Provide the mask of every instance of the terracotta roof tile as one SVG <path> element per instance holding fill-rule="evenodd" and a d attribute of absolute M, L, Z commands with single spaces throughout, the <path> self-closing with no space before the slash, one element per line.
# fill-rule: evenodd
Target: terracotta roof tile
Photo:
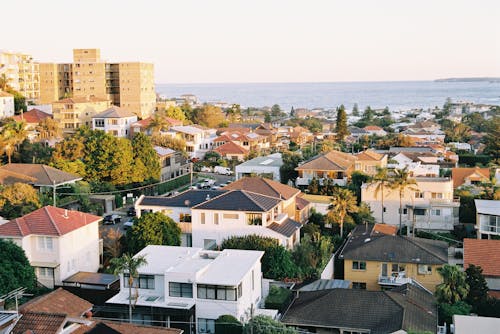
<path fill-rule="evenodd" d="M 224 155 L 231 154 L 247 154 L 248 152 L 249 151 L 242 147 L 231 141 L 230 141 L 214 149 L 216 152 L 224 156 Z"/>
<path fill-rule="evenodd" d="M 379 161 L 383 159 L 385 155 L 377 153 L 371 150 L 366 150 L 355 155 L 358 160 L 365 161 Z"/>
<path fill-rule="evenodd" d="M 19 218 L 14 219 L 4 224 L 0 225 L 0 235 L 4 236 L 19 237 L 23 237 L 30 234 L 43 235 L 60 236 L 102 219 L 101 217 L 77 211 L 63 209 L 51 206 L 46 206 Z"/>
<path fill-rule="evenodd" d="M 464 268 L 467 268 L 471 264 L 479 266 L 483 269 L 483 275 L 488 276 L 496 276 L 500 277 L 500 240 L 472 239 L 466 239 L 464 241 Z"/>
<path fill-rule="evenodd" d="M 84 315 L 88 311 L 92 309 L 93 305 L 89 302 L 61 288 L 59 288 L 52 292 L 34 299 L 20 306 L 20 312 L 23 313 L 35 312 L 54 313 L 64 314 L 68 317 L 78 318 Z"/>
<path fill-rule="evenodd" d="M 75 97 L 63 99 L 53 102 L 51 103 L 56 104 L 67 104 L 84 103 L 103 102 L 110 102 L 110 100 L 96 97 L 94 96 L 89 96 L 87 97 Z"/>
<path fill-rule="evenodd" d="M 368 126 L 366 126 L 362 129 L 369 131 L 379 131 L 384 129 L 378 126 L 370 125 Z"/>
<path fill-rule="evenodd" d="M 300 193 L 300 190 L 283 184 L 276 181 L 264 178 L 254 177 L 245 177 L 234 182 L 223 188 L 225 190 L 243 190 L 277 198 L 282 198 L 287 200 L 296 195 Z"/>
<path fill-rule="evenodd" d="M 26 123 L 31 124 L 29 123 L 37 124 L 44 120 L 46 118 L 52 118 L 52 115 L 44 112 L 38 109 L 33 109 L 27 112 L 26 112 L 21 115 L 17 115 L 12 118 L 16 121 L 19 122 L 24 120 Z"/>
<path fill-rule="evenodd" d="M 51 314 L 35 312 L 23 314 L 14 327 L 11 334 L 24 334 L 28 333 L 41 334 L 54 334 L 58 333 L 62 330 L 63 326 L 66 322 L 66 316 L 63 314 Z"/>
<path fill-rule="evenodd" d="M 108 334 L 112 333 L 129 334 L 181 334 L 183 330 L 172 328 L 156 327 L 126 323 L 122 323 L 107 321 L 94 321 L 91 325 L 87 326 L 82 326 L 72 333 L 75 334 Z"/>
<path fill-rule="evenodd" d="M 298 210 L 302 210 L 310 204 L 311 203 L 307 200 L 301 197 L 297 197 L 296 200 L 296 209 Z"/>
<path fill-rule="evenodd" d="M 381 224 L 377 223 L 379 224 L 375 224 L 373 228 L 372 233 L 378 234 L 382 234 L 395 236 L 398 229 L 397 226 L 390 225 L 386 224 Z"/>
<path fill-rule="evenodd" d="M 490 173 L 489 168 L 482 168 L 477 167 L 473 168 L 452 168 L 452 176 L 454 189 L 464 184 L 466 178 L 471 178 L 476 181 L 483 180 L 489 180 Z"/>
<path fill-rule="evenodd" d="M 301 165 L 296 168 L 296 170 L 324 170 L 341 171 L 345 171 L 352 167 L 357 159 L 356 157 L 350 154 L 338 151 L 333 150 L 329 152 L 318 156 L 313 158 Z"/>
<path fill-rule="evenodd" d="M 13 95 L 4 91 L 0 90 L 0 97 L 13 97 Z"/>

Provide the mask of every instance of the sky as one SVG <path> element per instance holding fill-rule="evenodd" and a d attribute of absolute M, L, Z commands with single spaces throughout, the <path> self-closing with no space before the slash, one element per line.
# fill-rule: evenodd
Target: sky
<path fill-rule="evenodd" d="M 375 0 L 245 0 L 143 0 L 139 1 L 119 0 L 89 0 L 79 1 L 57 0 L 7 0 L 9 5 L 2 6 L 2 21 L 3 31 L 0 35 L 0 49 L 13 50 L 32 54 L 36 60 L 43 62 L 71 62 L 73 48 L 100 48 L 102 58 L 111 61 L 145 61 L 155 63 L 155 82 L 160 83 L 267 82 L 314 82 L 427 80 L 451 77 L 500 77 L 500 1 L 496 0 Z"/>

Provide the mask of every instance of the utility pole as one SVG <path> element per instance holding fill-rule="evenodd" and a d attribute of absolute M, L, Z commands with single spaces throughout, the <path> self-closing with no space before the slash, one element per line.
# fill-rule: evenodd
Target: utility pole
<path fill-rule="evenodd" d="M 56 204 L 56 187 L 55 180 L 53 180 L 53 205 L 54 207 L 58 206 Z"/>
<path fill-rule="evenodd" d="M 190 186 L 194 185 L 193 184 L 193 164 L 194 163 L 190 162 Z"/>

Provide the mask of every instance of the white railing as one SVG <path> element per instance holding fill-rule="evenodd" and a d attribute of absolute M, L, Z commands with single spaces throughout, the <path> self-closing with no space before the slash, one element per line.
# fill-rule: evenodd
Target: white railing
<path fill-rule="evenodd" d="M 403 275 L 405 274 L 400 274 L 397 276 L 379 276 L 378 283 L 381 285 L 389 285 L 398 286 L 403 285 L 409 283 L 411 283 L 411 278 L 408 278 Z"/>

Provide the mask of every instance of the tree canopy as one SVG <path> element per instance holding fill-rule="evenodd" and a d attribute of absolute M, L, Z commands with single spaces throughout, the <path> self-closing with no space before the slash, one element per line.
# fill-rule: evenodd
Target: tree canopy
<path fill-rule="evenodd" d="M 0 186 L 0 216 L 1 216 L 7 219 L 13 219 L 24 215 L 37 209 L 41 206 L 38 193 L 31 185 L 23 183 L 16 183 L 6 186 Z"/>
<path fill-rule="evenodd" d="M 220 124 L 224 122 L 225 116 L 221 109 L 221 108 L 211 105 L 206 104 L 197 114 L 195 119 L 195 123 L 211 128 L 217 128 Z"/>
<path fill-rule="evenodd" d="M 291 327 L 288 327 L 282 323 L 271 318 L 270 316 L 259 315 L 252 318 L 245 326 L 244 330 L 244 334 L 298 334 L 297 330 Z"/>
<path fill-rule="evenodd" d="M 4 239 L 0 239 L 0 259 L 0 295 L 5 294 L 17 288 L 22 287 L 32 290 L 36 287 L 36 278 L 35 273 L 28 260 L 23 249 L 12 242 Z"/>

